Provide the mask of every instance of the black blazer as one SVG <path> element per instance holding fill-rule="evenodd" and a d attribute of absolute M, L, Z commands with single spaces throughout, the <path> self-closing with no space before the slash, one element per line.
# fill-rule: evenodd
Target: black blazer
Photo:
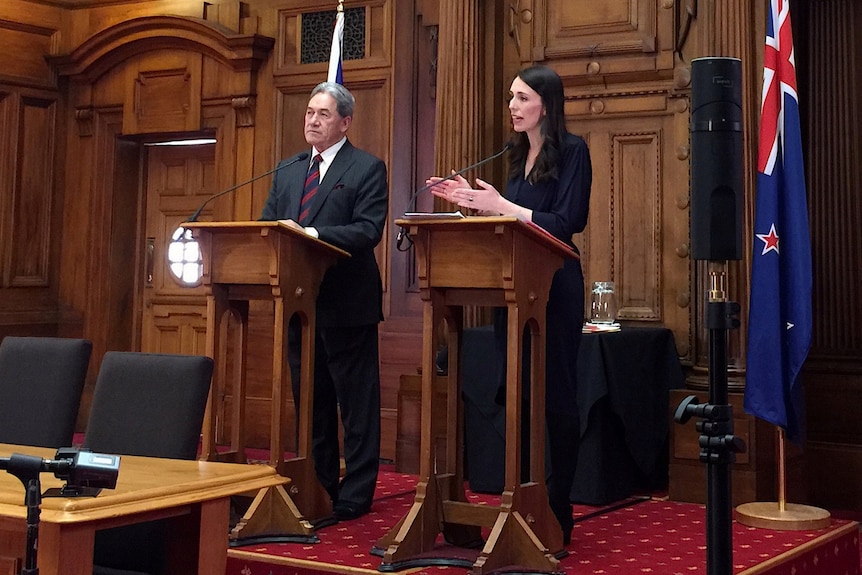
<path fill-rule="evenodd" d="M 348 140 L 335 157 L 319 187 L 311 206 L 309 216 L 303 225 L 317 229 L 320 239 L 350 253 L 351 257 L 341 259 L 327 271 L 322 282 L 317 301 L 316 322 L 319 327 L 354 326 L 374 324 L 382 320 L 382 281 L 373 250 L 381 240 L 388 211 L 388 187 L 386 166 L 381 159 L 354 147 Z M 260 220 L 298 219 L 301 195 L 310 160 L 297 162 L 275 172 L 271 189 Z M 296 156 L 281 161 L 280 166 L 289 163 Z"/>

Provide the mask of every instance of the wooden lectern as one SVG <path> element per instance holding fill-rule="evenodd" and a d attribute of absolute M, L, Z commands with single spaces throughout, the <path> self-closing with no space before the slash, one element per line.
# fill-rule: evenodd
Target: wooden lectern
<path fill-rule="evenodd" d="M 207 353 L 217 362 L 214 382 L 209 396 L 202 434 L 202 459 L 245 463 L 245 422 L 246 362 L 249 300 L 272 300 L 275 307 L 273 331 L 272 406 L 270 439 L 270 462 L 280 475 L 291 478 L 290 496 L 280 487 L 260 492 L 243 519 L 231 533 L 232 540 L 263 535 L 288 535 L 313 536 L 313 527 L 304 518 L 318 519 L 331 514 L 331 501 L 317 479 L 310 454 L 314 343 L 316 297 L 325 272 L 339 257 L 349 257 L 348 253 L 279 222 L 261 221 L 257 222 L 196 222 L 184 224 L 198 240 L 203 260 L 203 281 L 207 296 Z M 285 421 L 286 403 L 292 399 L 290 372 L 286 365 L 286 327 L 295 312 L 302 319 L 300 393 L 300 405 L 295 408 L 299 420 L 296 458 L 284 460 L 288 427 Z M 216 449 L 217 416 L 223 407 L 217 403 L 227 383 L 227 313 L 233 314 L 239 321 L 234 347 L 234 405 L 231 423 L 230 450 L 220 453 Z"/>
<path fill-rule="evenodd" d="M 478 575 L 510 566 L 541 572 L 558 572 L 558 556 L 565 555 L 560 527 L 548 504 L 544 478 L 545 334 L 546 306 L 552 278 L 566 258 L 578 257 L 570 247 L 536 226 L 510 217 L 471 217 L 455 219 L 430 214 L 397 220 L 395 224 L 405 227 L 417 250 L 418 279 L 423 301 L 423 333 L 420 472 L 415 499 L 411 509 L 388 534 L 378 541 L 373 552 L 383 556 L 380 571 L 391 571 L 423 564 L 423 557 L 433 550 L 438 533 L 442 533 L 448 543 L 464 547 L 482 545 L 481 527 L 491 527 L 490 535 L 472 566 L 472 573 Z M 458 355 L 464 305 L 507 307 L 508 313 L 505 486 L 499 507 L 467 503 L 463 472 L 463 413 Z M 434 388 L 437 327 L 443 319 L 447 321 L 449 342 L 446 458 L 436 455 L 432 430 L 432 414 L 437 409 Z M 531 331 L 530 477 L 521 482 L 521 375 L 523 330 Z M 493 358 L 489 358 L 489 370 L 494 368 Z"/>

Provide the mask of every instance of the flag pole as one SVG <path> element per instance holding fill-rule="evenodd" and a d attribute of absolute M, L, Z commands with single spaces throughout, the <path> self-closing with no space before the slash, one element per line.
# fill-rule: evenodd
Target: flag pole
<path fill-rule="evenodd" d="M 337 5 L 336 18 L 333 32 L 327 76 L 327 81 L 343 84 L 342 53 L 343 30 L 345 25 L 345 15 L 344 11 L 343 0 L 339 0 Z"/>
<path fill-rule="evenodd" d="M 786 470 L 785 433 L 783 427 L 777 426 L 778 474 L 778 500 L 771 502 L 752 502 L 739 505 L 735 510 L 735 518 L 738 523 L 752 527 L 779 530 L 803 530 L 822 529 L 828 527 L 831 523 L 831 514 L 826 510 L 812 506 L 786 502 Z"/>

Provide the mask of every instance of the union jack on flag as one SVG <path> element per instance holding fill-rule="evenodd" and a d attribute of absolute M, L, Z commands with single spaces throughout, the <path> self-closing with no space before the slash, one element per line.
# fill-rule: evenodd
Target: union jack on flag
<path fill-rule="evenodd" d="M 747 370 L 744 403 L 745 411 L 784 429 L 789 440 L 800 444 L 804 438 L 804 401 L 800 372 L 810 347 L 812 327 L 811 289 L 812 285 L 811 257 L 796 74 L 789 6 L 789 0 L 770 0 L 765 49 L 754 229 L 752 269 L 748 333 Z"/>

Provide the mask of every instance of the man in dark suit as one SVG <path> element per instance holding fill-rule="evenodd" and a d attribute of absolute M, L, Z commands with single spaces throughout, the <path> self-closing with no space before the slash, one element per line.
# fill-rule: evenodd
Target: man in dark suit
<path fill-rule="evenodd" d="M 284 168 L 276 171 L 269 196 L 261 216 L 261 220 L 288 220 L 288 224 L 348 252 L 351 257 L 341 259 L 325 273 L 317 299 L 312 430 L 312 453 L 318 478 L 331 497 L 336 520 L 350 520 L 370 511 L 378 473 L 380 440 L 380 397 L 378 339 L 378 324 L 382 319 L 382 282 L 373 250 L 381 239 L 388 209 L 388 188 L 386 167 L 382 160 L 353 146 L 345 137 L 353 118 L 354 98 L 341 84 L 325 82 L 314 88 L 307 107 L 304 126 L 306 141 L 312 146 L 309 161 L 295 161 L 297 156 L 282 161 Z M 289 327 L 288 360 L 294 385 L 294 398 L 298 399 L 300 322 L 295 315 Z M 345 475 L 339 482 L 340 462 L 338 435 L 338 407 L 344 430 Z"/>

